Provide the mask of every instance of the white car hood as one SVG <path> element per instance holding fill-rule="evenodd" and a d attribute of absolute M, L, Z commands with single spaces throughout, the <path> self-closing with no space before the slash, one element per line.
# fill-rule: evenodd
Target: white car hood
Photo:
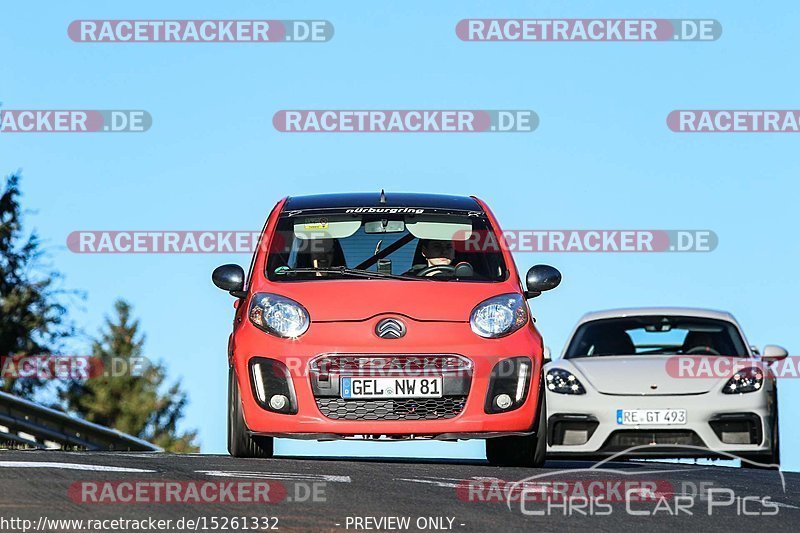
<path fill-rule="evenodd" d="M 576 358 L 556 362 L 552 365 L 571 371 L 576 370 L 577 377 L 587 386 L 605 394 L 638 395 L 699 394 L 723 387 L 727 379 L 716 377 L 711 378 L 703 377 L 680 378 L 671 376 L 667 369 L 667 361 L 675 355 L 656 355 L 650 356 L 637 355 L 633 356 L 607 356 Z"/>

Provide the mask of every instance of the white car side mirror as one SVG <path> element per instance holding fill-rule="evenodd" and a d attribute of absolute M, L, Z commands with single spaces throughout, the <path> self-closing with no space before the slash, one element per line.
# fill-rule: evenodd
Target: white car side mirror
<path fill-rule="evenodd" d="M 549 346 L 544 345 L 543 355 L 543 359 L 545 363 L 549 362 L 552 360 L 551 355 L 551 351 L 549 347 Z"/>
<path fill-rule="evenodd" d="M 779 361 L 785 359 L 788 355 L 788 351 L 784 348 L 780 346 L 774 345 L 765 345 L 761 357 L 762 360 L 768 363 Z"/>

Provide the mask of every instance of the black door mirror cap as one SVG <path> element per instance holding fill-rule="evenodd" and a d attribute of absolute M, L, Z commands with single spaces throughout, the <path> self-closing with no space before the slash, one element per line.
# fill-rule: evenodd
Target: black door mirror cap
<path fill-rule="evenodd" d="M 232 295 L 238 298 L 246 297 L 247 293 L 244 289 L 244 272 L 241 266 L 234 264 L 227 264 L 217 267 L 212 274 L 212 282 L 219 288 L 228 292 Z"/>
<path fill-rule="evenodd" d="M 526 283 L 527 289 L 524 296 L 529 299 L 539 296 L 543 292 L 554 289 L 561 283 L 562 277 L 560 272 L 554 267 L 547 265 L 535 265 L 528 270 L 526 277 Z"/>

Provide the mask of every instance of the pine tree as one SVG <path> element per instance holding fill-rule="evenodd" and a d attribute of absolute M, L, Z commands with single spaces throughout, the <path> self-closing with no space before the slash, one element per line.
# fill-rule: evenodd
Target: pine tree
<path fill-rule="evenodd" d="M 196 432 L 191 431 L 178 434 L 177 426 L 183 415 L 187 402 L 186 393 L 181 390 L 180 383 L 175 383 L 162 393 L 166 378 L 165 368 L 159 363 L 150 362 L 143 364 L 144 335 L 140 333 L 139 321 L 132 318 L 130 305 L 121 299 L 115 303 L 115 317 L 107 320 L 99 338 L 93 342 L 92 356 L 101 362 L 102 374 L 83 380 L 72 381 L 62 396 L 69 410 L 89 421 L 116 429 L 159 445 L 167 451 L 178 452 L 196 452 L 200 448 L 195 444 Z"/>
<path fill-rule="evenodd" d="M 42 265 L 43 253 L 40 241 L 34 232 L 26 233 L 23 228 L 22 211 L 18 200 L 20 195 L 18 173 L 6 177 L 0 200 L 0 358 L 44 355 L 56 352 L 63 338 L 73 333 L 66 320 L 66 309 L 59 299 L 66 294 L 55 286 L 59 276 Z M 16 378 L 8 371 L 0 379 L 0 390 L 31 399 L 49 383 L 33 377 Z"/>

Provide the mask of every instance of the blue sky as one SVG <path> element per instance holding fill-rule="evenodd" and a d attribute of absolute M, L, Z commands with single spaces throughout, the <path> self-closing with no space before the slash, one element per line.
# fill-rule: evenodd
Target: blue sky
<path fill-rule="evenodd" d="M 561 288 L 531 302 L 546 343 L 559 352 L 577 318 L 587 310 L 640 305 L 683 305 L 726 309 L 736 314 L 754 344 L 778 343 L 796 352 L 800 338 L 795 322 L 800 285 L 797 278 L 797 137 L 790 134 L 675 134 L 665 126 L 666 115 L 674 109 L 797 109 L 798 70 L 785 60 L 800 46 L 796 25 L 799 5 L 786 1 L 753 6 L 719 1 L 673 1 L 639 6 L 623 1 L 462 2 L 259 2 L 177 2 L 13 4 L 6 7 L 0 25 L 2 107 L 14 109 L 147 109 L 154 126 L 144 134 L 19 134 L 0 137 L 2 173 L 23 169 L 24 204 L 35 211 L 27 220 L 47 241 L 54 266 L 65 274 L 65 286 L 87 291 L 88 299 L 71 314 L 87 332 L 94 333 L 118 296 L 130 300 L 147 333 L 147 356 L 162 360 L 191 395 L 185 426 L 199 428 L 204 452 L 225 451 L 226 344 L 232 313 L 232 298 L 210 285 L 210 271 L 220 263 L 250 261 L 242 255 L 76 255 L 63 245 L 69 232 L 82 229 L 259 229 L 273 204 L 284 195 L 322 192 L 395 190 L 474 194 L 488 201 L 505 228 L 617 228 L 712 229 L 720 238 L 718 249 L 709 254 L 519 254 L 516 258 L 521 271 L 536 263 L 552 263 L 564 272 Z M 326 44 L 82 44 L 67 39 L 67 24 L 79 18 L 104 19 L 222 18 L 327 19 L 335 26 L 335 38 Z M 721 40 L 708 43 L 470 43 L 457 40 L 454 28 L 459 19 L 481 17 L 578 18 L 716 18 L 724 26 Z M 272 129 L 272 115 L 280 109 L 534 109 L 541 121 L 534 134 L 281 134 Z M 278 452 L 482 457 L 482 443 L 443 444 L 279 443 Z M 789 415 L 800 400 L 800 383 L 792 379 L 781 384 L 783 464 L 800 471 L 800 430 Z"/>

